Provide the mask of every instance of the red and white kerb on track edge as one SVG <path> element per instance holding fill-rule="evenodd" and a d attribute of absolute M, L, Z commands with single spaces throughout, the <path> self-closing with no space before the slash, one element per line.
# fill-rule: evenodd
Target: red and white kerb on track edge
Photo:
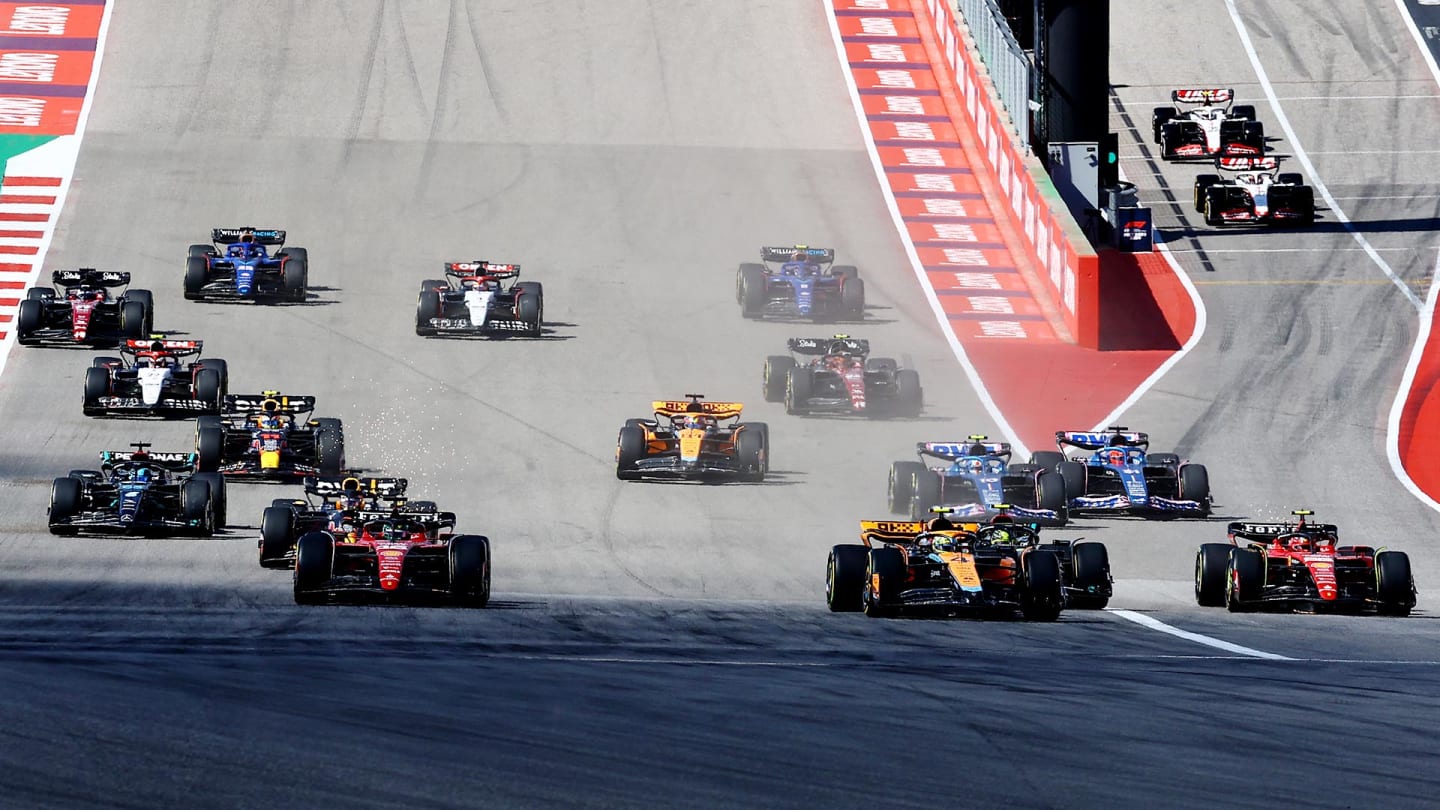
<path fill-rule="evenodd" d="M 25 289 L 37 283 L 67 195 L 91 107 L 112 10 L 108 0 L 50 0 L 44 3 L 0 2 L 0 142 L 37 143 L 35 147 L 17 154 L 8 149 L 0 184 L 0 372 L 5 365 L 14 344 L 13 322 Z"/>

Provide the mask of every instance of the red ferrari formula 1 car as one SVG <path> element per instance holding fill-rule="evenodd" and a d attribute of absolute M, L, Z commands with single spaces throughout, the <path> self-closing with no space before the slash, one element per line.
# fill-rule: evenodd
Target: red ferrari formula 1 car
<path fill-rule="evenodd" d="M 1223 606 L 1232 612 L 1270 609 L 1347 612 L 1374 611 L 1383 615 L 1408 616 L 1417 599 L 1409 558 L 1404 552 L 1361 545 L 1340 545 L 1336 525 L 1307 522 L 1310 510 L 1295 510 L 1296 523 L 1231 522 L 1228 528 L 1230 543 L 1204 543 L 1197 552 L 1195 591 L 1197 603 L 1203 606 Z"/>

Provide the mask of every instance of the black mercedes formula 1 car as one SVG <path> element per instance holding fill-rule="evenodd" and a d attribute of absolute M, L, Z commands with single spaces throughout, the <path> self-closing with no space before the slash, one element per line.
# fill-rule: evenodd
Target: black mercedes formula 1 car
<path fill-rule="evenodd" d="M 66 477 L 53 480 L 48 521 L 51 534 L 66 535 L 87 532 L 157 536 L 190 535 L 209 536 L 227 523 L 224 480 L 214 473 L 192 473 L 196 459 L 192 453 L 150 453 L 146 442 L 133 443 L 133 451 L 103 451 L 100 470 L 72 470 Z"/>

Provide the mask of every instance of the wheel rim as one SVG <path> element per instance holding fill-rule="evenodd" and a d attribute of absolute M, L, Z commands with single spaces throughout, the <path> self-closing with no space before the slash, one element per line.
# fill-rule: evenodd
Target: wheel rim
<path fill-rule="evenodd" d="M 834 554 L 832 552 L 827 563 L 826 594 L 827 603 L 833 603 L 834 597 L 835 567 L 836 567 Z"/>

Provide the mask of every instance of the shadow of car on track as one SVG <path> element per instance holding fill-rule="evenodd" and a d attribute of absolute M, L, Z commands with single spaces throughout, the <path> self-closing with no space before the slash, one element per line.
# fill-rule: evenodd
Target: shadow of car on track
<path fill-rule="evenodd" d="M 428 340 L 483 342 L 533 342 L 562 341 L 575 339 L 576 335 L 570 334 L 561 334 L 557 328 L 575 328 L 577 324 L 567 322 L 543 321 L 540 336 L 529 335 L 491 334 L 466 334 L 456 333 L 418 336 Z"/>
<path fill-rule="evenodd" d="M 705 478 L 676 478 L 654 477 L 637 479 L 637 482 L 676 486 L 692 486 L 713 487 L 717 486 L 764 487 L 792 486 L 800 484 L 807 473 L 796 471 L 772 469 L 766 473 L 766 478 L 762 481 L 747 481 L 721 475 Z M 793 475 L 798 480 L 789 480 Z"/>

